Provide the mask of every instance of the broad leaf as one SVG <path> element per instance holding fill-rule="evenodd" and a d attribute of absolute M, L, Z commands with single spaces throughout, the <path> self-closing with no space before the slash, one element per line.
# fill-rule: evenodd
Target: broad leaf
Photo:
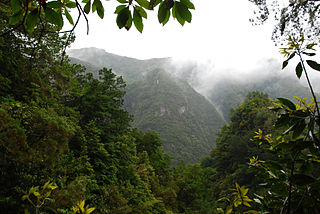
<path fill-rule="evenodd" d="M 17 13 L 18 12 L 22 9 L 21 4 L 19 0 L 11 0 L 11 5 L 12 11 L 13 13 Z"/>
<path fill-rule="evenodd" d="M 286 59 L 284 62 L 283 60 L 282 69 L 283 69 L 288 65 L 288 61 Z"/>
<path fill-rule="evenodd" d="M 133 21 L 135 26 L 140 33 L 142 33 L 143 29 L 143 25 L 142 18 L 140 14 L 136 9 L 137 8 L 134 8 L 133 17 Z"/>
<path fill-rule="evenodd" d="M 285 98 L 277 98 L 282 104 L 288 107 L 288 108 L 292 110 L 296 110 L 296 107 L 294 103 L 293 103 L 289 100 Z"/>
<path fill-rule="evenodd" d="M 296 67 L 296 74 L 299 79 L 300 79 L 300 78 L 302 74 L 303 69 L 302 66 L 301 62 L 300 61 Z"/>
<path fill-rule="evenodd" d="M 65 12 L 65 15 L 70 24 L 74 25 L 74 23 L 73 19 L 70 14 L 67 10 L 66 8 L 64 12 Z"/>
<path fill-rule="evenodd" d="M 189 9 L 195 9 L 194 4 L 188 0 L 180 0 L 180 2 L 187 6 Z"/>
<path fill-rule="evenodd" d="M 91 1 L 89 1 L 84 7 L 84 12 L 87 14 L 89 14 L 91 7 Z"/>
<path fill-rule="evenodd" d="M 75 8 L 76 7 L 76 3 L 71 1 L 69 1 L 66 5 L 66 7 L 71 8 Z"/>
<path fill-rule="evenodd" d="M 297 185 L 303 186 L 301 185 L 307 185 L 316 181 L 313 177 L 303 174 L 297 174 L 293 175 L 290 179 L 290 181 Z"/>
<path fill-rule="evenodd" d="M 131 15 L 130 12 L 129 7 L 127 7 L 123 8 L 123 9 L 119 11 L 116 21 L 118 26 L 120 29 L 124 27 L 126 24 L 128 20 Z"/>
<path fill-rule="evenodd" d="M 24 15 L 24 11 L 22 10 L 19 11 L 19 12 L 10 17 L 9 22 L 10 25 L 14 25 L 18 23 L 22 20 Z"/>
<path fill-rule="evenodd" d="M 50 1 L 52 2 L 48 2 L 46 5 L 46 7 L 53 8 L 61 8 L 63 5 L 63 3 L 59 1 Z"/>
<path fill-rule="evenodd" d="M 36 9 L 35 8 L 32 12 L 27 15 L 25 23 L 26 30 L 30 33 L 32 33 L 33 32 L 35 27 L 39 21 L 40 20 L 39 17 L 38 10 Z"/>
<path fill-rule="evenodd" d="M 188 7 L 180 2 L 176 2 L 175 5 L 176 3 L 176 14 L 178 13 L 181 18 L 190 23 L 192 18 L 191 12 L 189 11 Z"/>
<path fill-rule="evenodd" d="M 167 15 L 168 12 L 169 14 L 169 10 L 164 3 L 165 2 L 162 2 L 159 7 L 158 14 L 158 19 L 159 23 L 163 23 Z"/>
<path fill-rule="evenodd" d="M 316 62 L 312 60 L 306 60 L 307 64 L 312 68 L 315 70 L 320 71 L 320 64 L 319 64 Z"/>
<path fill-rule="evenodd" d="M 136 0 L 137 3 L 142 7 L 146 9 L 150 10 L 153 8 L 149 5 L 151 4 L 146 0 Z"/>

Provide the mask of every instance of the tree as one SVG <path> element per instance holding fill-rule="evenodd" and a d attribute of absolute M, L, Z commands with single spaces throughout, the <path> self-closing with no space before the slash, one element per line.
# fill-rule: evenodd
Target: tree
<path fill-rule="evenodd" d="M 303 34 L 309 39 L 318 42 L 320 39 L 319 22 L 320 24 L 320 2 L 316 0 L 290 0 L 286 2 L 275 0 L 270 1 L 264 0 L 248 0 L 254 3 L 257 7 L 254 18 L 249 20 L 255 24 L 263 24 L 267 20 L 274 17 L 277 23 L 274 27 L 272 38 L 276 44 L 280 43 L 282 46 L 284 41 L 289 35 L 294 36 L 300 36 Z"/>

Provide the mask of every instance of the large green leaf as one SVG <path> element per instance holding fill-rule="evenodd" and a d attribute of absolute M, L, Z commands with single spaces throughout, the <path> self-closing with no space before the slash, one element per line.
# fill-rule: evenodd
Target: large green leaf
<path fill-rule="evenodd" d="M 75 8 L 76 6 L 76 2 L 68 1 L 70 2 L 66 3 L 66 7 L 71 8 Z"/>
<path fill-rule="evenodd" d="M 74 25 L 74 22 L 72 17 L 68 11 L 67 10 L 66 8 L 64 12 L 65 12 L 65 15 L 70 24 Z"/>
<path fill-rule="evenodd" d="M 183 20 L 184 20 L 190 23 L 192 18 L 191 12 L 189 11 L 188 7 L 180 2 L 175 2 L 176 12 L 177 19 L 179 15 Z"/>
<path fill-rule="evenodd" d="M 63 5 L 63 3 L 59 1 L 50 1 L 52 2 L 48 2 L 46 5 L 46 7 L 53 8 L 61 8 Z"/>
<path fill-rule="evenodd" d="M 141 16 L 142 17 L 146 19 L 147 19 L 147 14 L 145 10 L 141 7 L 139 6 L 135 6 L 135 8 L 137 11 Z"/>
<path fill-rule="evenodd" d="M 24 15 L 24 11 L 22 10 L 19 11 L 12 16 L 10 17 L 9 22 L 10 25 L 14 25 L 18 23 L 22 20 Z"/>
<path fill-rule="evenodd" d="M 319 64 L 316 62 L 312 60 L 306 60 L 307 64 L 312 68 L 315 70 L 320 71 L 320 64 Z"/>
<path fill-rule="evenodd" d="M 142 7 L 146 9 L 150 10 L 153 8 L 149 5 L 151 4 L 146 0 L 136 0 L 137 3 Z"/>
<path fill-rule="evenodd" d="M 285 98 L 277 98 L 282 104 L 288 107 L 290 108 L 288 109 L 295 110 L 296 110 L 296 107 L 294 103 L 293 103 L 289 100 Z"/>
<path fill-rule="evenodd" d="M 143 25 L 142 18 L 140 14 L 137 10 L 138 9 L 134 8 L 133 15 L 133 21 L 135 26 L 140 33 L 142 33 L 143 29 Z"/>
<path fill-rule="evenodd" d="M 22 9 L 21 4 L 22 3 L 18 0 L 11 0 L 11 4 L 12 12 L 14 13 L 18 13 L 20 9 L 21 10 Z"/>
<path fill-rule="evenodd" d="M 118 26 L 120 29 L 124 27 L 126 24 L 131 14 L 128 6 L 120 10 L 117 16 L 117 17 L 116 21 Z"/>
<path fill-rule="evenodd" d="M 84 7 L 84 12 L 87 14 L 89 14 L 91 7 L 91 1 L 90 1 L 87 3 L 86 4 Z"/>
<path fill-rule="evenodd" d="M 46 7 L 44 10 L 46 19 L 50 22 L 58 26 L 61 26 L 61 21 L 62 17 L 60 13 L 50 8 Z"/>
<path fill-rule="evenodd" d="M 195 9 L 194 4 L 188 0 L 180 0 L 180 2 L 187 6 L 189 9 Z"/>
<path fill-rule="evenodd" d="M 163 23 L 167 15 L 168 12 L 169 14 L 169 10 L 164 3 L 165 2 L 162 2 L 159 7 L 158 14 L 158 19 L 159 23 Z"/>
<path fill-rule="evenodd" d="M 36 9 L 35 8 L 32 12 L 27 15 L 25 23 L 26 30 L 30 33 L 32 33 L 33 32 L 35 27 L 39 21 L 40 20 L 39 17 L 38 10 Z"/>

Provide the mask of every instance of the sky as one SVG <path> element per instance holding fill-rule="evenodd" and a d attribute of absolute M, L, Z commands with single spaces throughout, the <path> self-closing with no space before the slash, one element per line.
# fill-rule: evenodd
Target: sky
<path fill-rule="evenodd" d="M 186 23 L 183 27 L 175 20 L 171 18 L 168 24 L 164 26 L 160 25 L 157 19 L 157 11 L 148 11 L 148 19 L 144 21 L 144 29 L 142 35 L 133 27 L 128 31 L 118 28 L 116 24 L 116 17 L 114 11 L 118 3 L 114 0 L 104 2 L 105 12 L 105 17 L 101 20 L 96 13 L 88 15 L 90 27 L 88 36 L 86 33 L 86 25 L 83 18 L 75 32 L 77 38 L 70 48 L 75 49 L 87 47 L 94 47 L 103 49 L 111 53 L 140 59 L 144 59 L 166 57 L 173 57 L 176 61 L 195 60 L 210 64 L 217 68 L 236 68 L 239 70 L 247 70 L 252 68 L 266 59 L 271 58 L 280 58 L 279 50 L 271 40 L 272 29 L 273 25 L 271 22 L 261 26 L 253 26 L 248 20 L 253 17 L 254 5 L 247 0 L 227 0 L 223 1 L 197 0 L 192 1 L 197 9 L 192 11 L 192 23 Z"/>

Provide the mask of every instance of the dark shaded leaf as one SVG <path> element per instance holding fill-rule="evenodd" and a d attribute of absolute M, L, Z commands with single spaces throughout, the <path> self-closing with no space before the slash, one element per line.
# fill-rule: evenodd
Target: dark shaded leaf
<path fill-rule="evenodd" d="M 178 15 L 177 15 L 178 13 L 180 17 L 184 20 L 190 23 L 192 18 L 191 12 L 189 11 L 188 7 L 180 2 L 175 2 L 176 8 L 176 14 L 178 19 Z"/>
<path fill-rule="evenodd" d="M 283 69 L 288 65 L 288 61 L 286 59 L 284 62 L 283 60 L 282 69 Z"/>
<path fill-rule="evenodd" d="M 125 5 L 119 5 L 118 7 L 117 5 L 115 12 L 113 13 L 117 14 L 123 9 L 127 6 Z"/>
<path fill-rule="evenodd" d="M 89 14 L 91 7 L 91 1 L 89 1 L 84 7 L 84 12 L 87 14 Z"/>
<path fill-rule="evenodd" d="M 169 11 L 167 7 L 165 6 L 164 2 L 162 2 L 159 7 L 158 14 L 158 19 L 159 23 L 163 23 L 167 15 L 168 12 L 169 14 Z"/>
<path fill-rule="evenodd" d="M 22 20 L 24 15 L 24 11 L 22 10 L 19 11 L 19 12 L 10 17 L 9 22 L 10 25 L 14 25 L 18 23 Z"/>
<path fill-rule="evenodd" d="M 189 9 L 195 9 L 194 4 L 188 0 L 180 0 L 180 2 L 187 6 Z"/>
<path fill-rule="evenodd" d="M 304 54 L 308 56 L 315 56 L 317 54 L 313 53 L 301 52 Z"/>
<path fill-rule="evenodd" d="M 11 4 L 12 12 L 15 14 L 19 12 L 19 10 L 21 10 L 22 9 L 21 4 L 19 0 L 11 0 Z"/>
<path fill-rule="evenodd" d="M 46 5 L 46 7 L 53 8 L 61 8 L 63 5 L 63 3 L 59 1 L 50 1 L 52 2 L 48 2 Z"/>
<path fill-rule="evenodd" d="M 129 8 L 130 7 L 127 7 L 123 8 L 123 9 L 119 11 L 116 21 L 118 26 L 120 29 L 124 27 L 127 23 L 129 18 L 131 15 Z"/>
<path fill-rule="evenodd" d="M 296 74 L 299 79 L 300 79 L 300 78 L 302 74 L 303 69 L 302 66 L 301 62 L 300 61 L 296 67 Z"/>
<path fill-rule="evenodd" d="M 290 109 L 292 110 L 296 110 L 296 107 L 294 103 L 293 103 L 289 100 L 285 98 L 277 98 L 281 103 L 282 104 L 286 106 Z"/>
<path fill-rule="evenodd" d="M 297 185 L 301 185 L 299 186 L 310 184 L 316 181 L 313 177 L 303 174 L 296 174 L 294 175 L 290 178 L 290 180 L 291 182 Z"/>
<path fill-rule="evenodd" d="M 25 23 L 26 30 L 30 33 L 32 33 L 33 32 L 35 27 L 39 21 L 40 19 L 39 20 L 38 10 L 36 9 L 35 8 L 32 12 L 27 15 Z"/>
<path fill-rule="evenodd" d="M 315 70 L 320 71 L 320 64 L 319 64 L 316 62 L 312 60 L 306 60 L 307 64 L 312 68 Z"/>

